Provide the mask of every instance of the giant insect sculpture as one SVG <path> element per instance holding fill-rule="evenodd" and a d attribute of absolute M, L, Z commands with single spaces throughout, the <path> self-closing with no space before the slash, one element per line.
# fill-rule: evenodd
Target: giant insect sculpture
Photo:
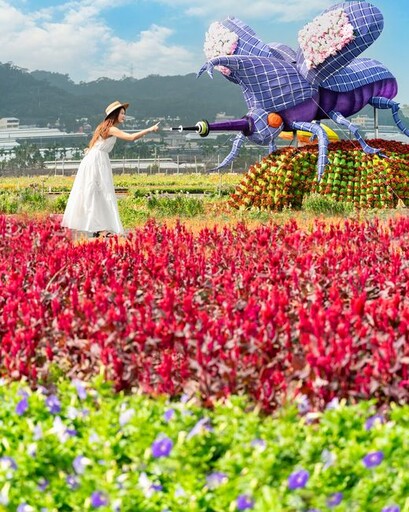
<path fill-rule="evenodd" d="M 179 127 L 174 130 L 194 130 L 204 137 L 211 131 L 240 131 L 235 138 L 230 152 L 217 168 L 222 168 L 233 161 L 246 138 L 259 145 L 269 145 L 270 153 L 276 150 L 275 141 L 280 132 L 302 130 L 311 132 L 318 141 L 319 148 L 317 168 L 319 180 L 328 162 L 328 138 L 319 121 L 328 118 L 350 130 L 366 153 L 383 155 L 380 150 L 369 146 L 362 137 L 357 128 L 346 117 L 353 115 L 369 104 L 378 109 L 391 109 L 396 126 L 409 137 L 409 131 L 398 117 L 399 104 L 393 100 L 398 90 L 396 79 L 383 64 L 370 58 L 357 57 L 376 40 L 383 28 L 383 16 L 376 7 L 364 1 L 338 3 L 322 13 L 298 33 L 299 48 L 295 51 L 286 45 L 278 43 L 264 44 L 252 29 L 237 18 L 229 18 L 211 25 L 206 35 L 205 52 L 208 59 L 199 71 L 198 77 L 205 71 L 212 77 L 214 68 L 221 71 L 227 79 L 241 87 L 248 109 L 247 115 L 240 119 L 227 122 L 211 123 L 202 120 L 193 127 Z"/>

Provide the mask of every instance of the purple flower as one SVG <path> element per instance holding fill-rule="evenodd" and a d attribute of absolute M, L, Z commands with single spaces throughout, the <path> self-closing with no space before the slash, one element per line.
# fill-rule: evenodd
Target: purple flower
<path fill-rule="evenodd" d="M 13 458 L 8 456 L 4 456 L 0 458 L 0 467 L 7 470 L 10 469 L 15 470 L 17 469 L 17 465 Z"/>
<path fill-rule="evenodd" d="M 65 443 L 71 435 L 68 433 L 68 429 L 67 427 L 61 419 L 60 416 L 55 416 L 53 422 L 52 432 L 56 435 L 61 443 Z"/>
<path fill-rule="evenodd" d="M 112 511 L 115 512 L 121 512 L 121 501 L 122 500 L 118 499 L 112 504 Z"/>
<path fill-rule="evenodd" d="M 308 481 L 309 477 L 309 472 L 305 470 L 300 470 L 292 473 L 288 478 L 288 486 L 290 490 L 294 490 L 298 488 L 304 488 Z"/>
<path fill-rule="evenodd" d="M 145 496 L 145 497 L 149 498 L 153 496 L 155 492 L 158 492 L 163 490 L 163 486 L 159 483 L 155 483 L 151 481 L 149 477 L 145 474 L 147 473 L 142 472 L 139 477 L 138 482 L 139 487 L 141 488 Z"/>
<path fill-rule="evenodd" d="M 24 396 L 18 403 L 16 406 L 16 407 L 15 411 L 18 416 L 22 416 L 28 409 L 29 406 L 28 401 L 28 396 Z"/>
<path fill-rule="evenodd" d="M 44 478 L 41 478 L 39 481 L 37 486 L 40 491 L 44 491 L 49 485 L 49 481 Z"/>
<path fill-rule="evenodd" d="M 331 401 L 327 403 L 326 408 L 328 410 L 335 410 L 339 408 L 340 407 L 340 403 L 338 397 L 334 397 Z"/>
<path fill-rule="evenodd" d="M 120 413 L 119 422 L 120 426 L 123 427 L 128 423 L 129 423 L 135 413 L 135 410 L 133 409 L 127 409 Z"/>
<path fill-rule="evenodd" d="M 91 506 L 95 508 L 97 508 L 108 505 L 109 500 L 107 496 L 103 493 L 99 491 L 96 491 L 92 493 L 91 498 Z"/>
<path fill-rule="evenodd" d="M 72 464 L 75 472 L 78 475 L 84 474 L 87 465 L 91 463 L 90 459 L 87 458 L 81 455 L 80 455 L 76 457 L 75 458 Z"/>
<path fill-rule="evenodd" d="M 383 509 L 382 507 L 382 512 L 400 512 L 400 507 L 396 505 L 391 505 L 387 506 L 386 505 Z"/>
<path fill-rule="evenodd" d="M 34 510 L 31 506 L 26 503 L 21 503 L 17 508 L 16 512 L 32 512 Z"/>
<path fill-rule="evenodd" d="M 310 401 L 306 395 L 301 395 L 298 402 L 298 412 L 299 410 L 300 414 L 304 414 L 311 410 L 311 406 Z"/>
<path fill-rule="evenodd" d="M 55 395 L 50 395 L 46 400 L 46 404 L 51 414 L 58 414 L 61 410 L 61 404 L 57 396 Z"/>
<path fill-rule="evenodd" d="M 211 472 L 206 478 L 206 483 L 208 488 L 210 489 L 214 489 L 218 487 L 224 483 L 228 480 L 228 478 L 226 474 L 222 472 Z"/>
<path fill-rule="evenodd" d="M 85 400 L 87 396 L 87 393 L 84 384 L 81 380 L 77 379 L 75 379 L 72 381 L 74 386 L 76 389 L 78 397 L 82 400 Z"/>
<path fill-rule="evenodd" d="M 67 485 L 73 490 L 77 489 L 79 486 L 79 482 L 77 476 L 73 475 L 67 475 L 66 480 Z"/>
<path fill-rule="evenodd" d="M 256 438 L 251 441 L 251 446 L 260 450 L 260 451 L 264 451 L 266 447 L 267 446 L 265 441 L 264 440 L 259 438 Z"/>
<path fill-rule="evenodd" d="M 169 409 L 165 411 L 164 416 L 165 421 L 168 422 L 172 419 L 175 413 L 174 409 Z"/>
<path fill-rule="evenodd" d="M 38 424 L 34 426 L 33 433 L 33 438 L 35 441 L 40 440 L 43 436 L 43 434 L 41 424 Z"/>
<path fill-rule="evenodd" d="M 96 443 L 98 443 L 100 439 L 99 435 L 95 432 L 91 432 L 89 436 L 89 442 L 93 444 Z"/>
<path fill-rule="evenodd" d="M 155 440 L 152 444 L 151 448 L 153 457 L 157 458 L 162 457 L 168 457 L 173 447 L 173 443 L 171 439 L 165 436 Z"/>
<path fill-rule="evenodd" d="M 254 505 L 254 501 L 249 495 L 243 494 L 238 496 L 236 501 L 237 509 L 238 510 L 242 510 L 253 509 Z"/>
<path fill-rule="evenodd" d="M 328 450 L 326 449 L 324 449 L 321 455 L 321 458 L 324 464 L 323 465 L 323 469 L 327 469 L 335 463 L 336 459 L 336 455 Z"/>
<path fill-rule="evenodd" d="M 383 452 L 381 451 L 374 451 L 376 452 L 371 452 L 369 453 L 362 459 L 364 464 L 366 468 L 370 468 L 378 466 L 383 460 L 384 456 Z"/>
<path fill-rule="evenodd" d="M 27 453 L 30 457 L 35 458 L 37 454 L 37 445 L 34 443 L 30 443 L 27 447 Z"/>
<path fill-rule="evenodd" d="M 331 508 L 336 506 L 341 502 L 343 498 L 343 494 L 340 492 L 336 492 L 338 493 L 333 493 L 327 500 L 327 506 Z"/>
<path fill-rule="evenodd" d="M 195 436 L 196 435 L 203 432 L 203 430 L 211 431 L 212 429 L 211 425 L 210 424 L 210 419 L 206 417 L 204 417 L 198 421 L 188 434 L 186 438 L 188 440 Z"/>
<path fill-rule="evenodd" d="M 385 422 L 384 417 L 378 414 L 375 414 L 366 420 L 365 425 L 365 429 L 368 430 L 369 430 L 376 425 L 379 425 L 384 423 Z"/>

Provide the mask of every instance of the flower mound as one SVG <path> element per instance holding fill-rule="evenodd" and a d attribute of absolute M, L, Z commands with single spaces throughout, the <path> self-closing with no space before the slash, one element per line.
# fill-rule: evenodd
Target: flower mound
<path fill-rule="evenodd" d="M 353 27 L 349 22 L 348 16 L 343 9 L 335 9 L 315 18 L 312 22 L 307 24 L 299 33 L 298 40 L 301 49 L 306 60 L 306 65 L 308 69 L 314 68 L 325 61 L 330 55 L 335 55 L 345 47 L 348 43 L 354 39 Z"/>
<path fill-rule="evenodd" d="M 259 163 L 252 166 L 230 198 L 230 206 L 239 209 L 257 208 L 263 210 L 281 210 L 287 207 L 300 208 L 305 195 L 315 192 L 339 201 L 351 203 L 356 209 L 377 208 L 395 208 L 399 199 L 409 206 L 409 145 L 391 141 L 373 140 L 371 144 L 384 150 L 390 158 L 382 159 L 375 155 L 368 155 L 356 147 L 354 141 L 341 141 L 329 144 L 329 163 L 320 182 L 317 181 L 316 163 L 317 159 L 317 146 L 311 145 L 296 149 L 288 147 L 267 156 Z"/>

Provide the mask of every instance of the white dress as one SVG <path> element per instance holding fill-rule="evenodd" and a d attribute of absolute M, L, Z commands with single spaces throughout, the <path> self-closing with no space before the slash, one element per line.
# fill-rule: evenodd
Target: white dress
<path fill-rule="evenodd" d="M 90 232 L 106 231 L 123 234 L 124 230 L 119 215 L 113 180 L 112 169 L 108 153 L 113 149 L 117 137 L 112 136 L 105 139 L 99 138 L 80 163 L 62 220 L 62 226 L 75 230 Z"/>

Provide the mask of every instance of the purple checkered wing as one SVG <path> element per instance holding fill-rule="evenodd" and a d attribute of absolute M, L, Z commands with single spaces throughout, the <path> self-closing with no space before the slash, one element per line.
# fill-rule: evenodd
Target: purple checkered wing
<path fill-rule="evenodd" d="M 225 28 L 235 33 L 238 37 L 237 47 L 234 52 L 234 55 L 249 55 L 269 57 L 273 57 L 280 60 L 284 60 L 291 63 L 296 61 L 296 54 L 294 50 L 288 46 L 283 44 L 274 42 L 267 44 L 263 43 L 257 36 L 253 29 L 238 18 L 233 17 L 229 17 L 224 20 L 221 23 Z"/>
<path fill-rule="evenodd" d="M 341 92 L 348 92 L 358 88 L 359 87 L 385 79 L 394 78 L 391 72 L 379 62 L 373 59 L 365 58 L 357 58 L 350 64 L 321 83 L 321 87 L 332 91 Z"/>
<path fill-rule="evenodd" d="M 294 66 L 284 61 L 270 57 L 240 56 L 222 56 L 210 60 L 199 70 L 198 77 L 206 70 L 212 78 L 214 66 L 226 68 L 231 72 L 229 77 L 242 88 L 246 103 L 249 108 L 261 108 L 268 112 L 278 112 L 299 104 L 312 97 L 316 91 L 298 72 Z"/>
<path fill-rule="evenodd" d="M 301 75 L 310 83 L 315 86 L 319 86 L 348 65 L 375 41 L 382 31 L 383 27 L 383 15 L 375 6 L 363 1 L 358 2 L 346 2 L 334 5 L 316 18 L 299 32 L 299 40 L 300 46 L 297 52 L 297 67 Z"/>
<path fill-rule="evenodd" d="M 281 60 L 285 60 L 287 62 L 295 64 L 296 62 L 296 52 L 290 47 L 286 45 L 279 43 L 272 42 L 268 44 L 271 52 L 271 56 L 275 57 Z"/>
<path fill-rule="evenodd" d="M 221 23 L 224 27 L 238 36 L 237 46 L 234 52 L 234 55 L 246 55 L 263 56 L 267 57 L 271 54 L 270 46 L 262 42 L 256 35 L 253 29 L 239 19 L 234 17 L 229 17 L 224 20 Z"/>

